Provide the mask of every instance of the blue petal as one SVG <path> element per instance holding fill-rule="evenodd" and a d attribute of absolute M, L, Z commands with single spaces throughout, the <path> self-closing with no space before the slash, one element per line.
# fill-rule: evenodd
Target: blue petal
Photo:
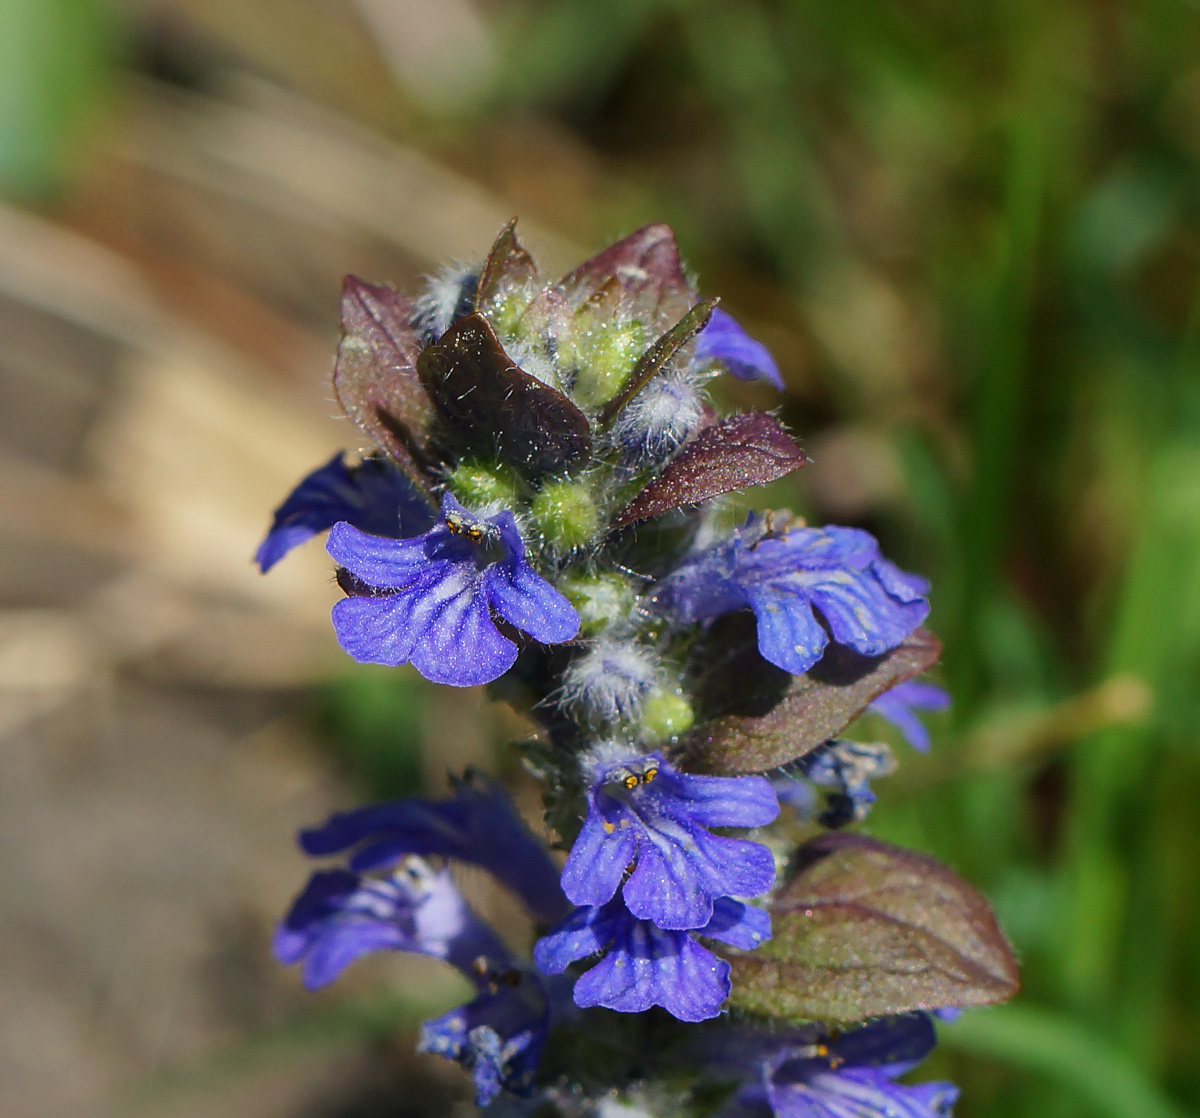
<path fill-rule="evenodd" d="M 332 528 L 325 547 L 332 558 L 368 585 L 381 588 L 404 589 L 435 560 L 445 566 L 454 566 L 471 553 L 466 549 L 453 559 L 444 558 L 437 560 L 431 559 L 431 549 L 445 533 L 436 528 L 422 535 L 407 539 L 392 539 L 362 532 L 349 523 L 338 523 Z"/>
<path fill-rule="evenodd" d="M 928 603 L 923 599 L 903 603 L 888 594 L 872 569 L 869 573 L 846 570 L 833 572 L 807 588 L 813 604 L 821 611 L 835 640 L 866 656 L 879 656 L 898 645 L 923 622 L 928 614 Z"/>
<path fill-rule="evenodd" d="M 570 640 L 577 635 L 580 625 L 579 615 L 566 597 L 533 570 L 526 560 L 524 548 L 511 513 L 504 512 L 498 517 L 504 537 L 510 548 L 509 558 L 490 566 L 484 575 L 489 602 L 497 613 L 511 624 L 544 643 L 556 643 Z"/>
<path fill-rule="evenodd" d="M 352 963 L 363 956 L 380 950 L 412 950 L 412 941 L 400 928 L 364 917 L 346 920 L 333 927 L 313 943 L 303 962 L 302 976 L 305 987 L 312 991 L 332 983 Z"/>
<path fill-rule="evenodd" d="M 661 821 L 638 834 L 637 865 L 623 888 L 624 900 L 633 914 L 666 929 L 691 929 L 703 927 L 712 919 L 714 899 L 723 896 L 756 896 L 770 889 L 775 879 L 775 861 L 769 849 L 756 842 L 714 835 L 697 826 Z"/>
<path fill-rule="evenodd" d="M 410 662 L 422 675 L 435 682 L 466 686 L 489 682 L 506 672 L 516 659 L 517 646 L 500 632 L 492 619 L 491 609 L 540 640 L 567 640 L 578 631 L 578 616 L 568 601 L 525 562 L 524 546 L 511 513 L 504 512 L 489 518 L 475 517 L 446 492 L 441 521 L 424 535 L 405 540 L 389 540 L 365 534 L 344 523 L 334 526 L 327 545 L 330 555 L 361 583 L 377 592 L 356 593 L 336 605 L 332 616 L 341 647 L 359 661 L 396 665 Z M 486 563 L 489 548 L 503 552 Z"/>
<path fill-rule="evenodd" d="M 725 896 L 753 896 L 769 890 L 775 879 L 774 858 L 766 847 L 750 841 L 711 834 L 704 825 L 757 825 L 771 822 L 778 814 L 778 802 L 769 781 L 759 777 L 703 777 L 680 773 L 658 753 L 597 764 L 585 823 L 564 867 L 563 888 L 575 904 L 603 905 L 612 897 L 628 866 L 634 866 L 622 892 L 631 913 L 667 929 L 702 928 L 712 917 L 714 899 Z"/>
<path fill-rule="evenodd" d="M 491 682 L 509 669 L 517 657 L 517 645 L 502 635 L 493 623 L 477 570 L 472 565 L 437 561 L 427 564 L 408 588 L 381 597 L 353 596 L 336 603 L 332 614 L 335 631 L 343 650 L 361 662 L 398 665 L 410 662 L 427 680 L 461 687 Z"/>
<path fill-rule="evenodd" d="M 731 374 L 741 380 L 766 380 L 780 390 L 784 390 L 784 383 L 777 365 L 766 346 L 750 337 L 732 316 L 719 307 L 714 310 L 709 322 L 697 337 L 697 356 L 700 360 L 713 359 L 723 362 Z"/>
<path fill-rule="evenodd" d="M 548 934 L 538 940 L 533 949 L 533 959 L 539 971 L 546 975 L 562 974 L 572 962 L 602 952 L 616 933 L 614 905 L 602 907 L 587 906 L 578 908 Z"/>
<path fill-rule="evenodd" d="M 887 592 L 899 602 L 908 603 L 918 602 L 929 595 L 930 583 L 924 577 L 903 571 L 889 560 L 880 557 L 875 560 L 873 565 L 878 578 Z"/>
<path fill-rule="evenodd" d="M 517 987 L 503 986 L 422 1025 L 417 1051 L 435 1053 L 458 1061 L 472 1072 L 476 1090 L 476 1104 L 481 1107 L 489 1104 L 502 1089 L 524 1093 L 531 1085 L 547 1030 L 548 1014 L 545 996 L 537 977 L 523 974 Z"/>
<path fill-rule="evenodd" d="M 647 791 L 660 792 L 669 787 L 679 800 L 686 801 L 687 818 L 706 826 L 755 827 L 771 823 L 778 815 L 778 800 L 771 782 L 760 776 L 720 777 L 683 773 L 664 763 L 653 788 Z"/>
<path fill-rule="evenodd" d="M 256 553 L 255 559 L 264 574 L 291 550 L 308 539 L 342 521 L 381 536 L 406 536 L 426 531 L 432 520 L 431 510 L 406 477 L 390 463 L 369 458 L 353 469 L 345 464 L 343 454 L 339 452 L 325 464 L 305 477 L 275 512 L 271 528 Z"/>
<path fill-rule="evenodd" d="M 616 822 L 608 821 L 590 796 L 587 816 L 563 867 L 561 882 L 564 893 L 576 905 L 602 905 L 611 900 L 623 879 L 625 871 L 637 851 L 636 827 L 626 813 L 615 815 Z"/>
<path fill-rule="evenodd" d="M 786 671 L 796 674 L 804 673 L 819 660 L 828 641 L 828 635 L 817 621 L 808 597 L 800 593 L 781 592 L 775 588 L 754 588 L 748 590 L 746 597 L 756 617 L 758 649 L 763 658 Z"/>
<path fill-rule="evenodd" d="M 661 1006 L 679 1020 L 693 1022 L 717 1016 L 730 991 L 730 965 L 695 942 L 686 932 L 661 930 L 644 921 L 637 921 L 627 928 L 606 956 L 579 979 L 574 988 L 575 1002 L 582 1007 L 601 1006 L 622 1012 L 642 1012 L 655 1005 Z"/>
<path fill-rule="evenodd" d="M 771 937 L 771 926 L 770 915 L 766 910 L 737 901 L 730 897 L 722 897 L 715 902 L 713 916 L 708 925 L 701 929 L 698 933 L 745 950 L 753 950 Z"/>
<path fill-rule="evenodd" d="M 649 592 L 650 605 L 679 625 L 707 619 L 748 604 L 756 615 L 759 649 L 764 658 L 795 675 L 807 670 L 820 658 L 829 638 L 814 610 L 818 610 L 834 639 L 864 655 L 879 655 L 897 646 L 928 614 L 926 580 L 904 573 L 881 557 L 875 539 L 864 531 L 834 526 L 822 530 L 797 527 L 778 533 L 765 521 L 753 516 L 726 540 L 684 562 Z"/>
<path fill-rule="evenodd" d="M 920 752 L 927 752 L 930 747 L 930 737 L 927 729 L 913 711 L 918 710 L 943 710 L 948 708 L 951 702 L 950 695 L 943 689 L 933 684 L 911 680 L 895 686 L 881 695 L 870 704 L 868 709 L 896 727 L 911 747 Z"/>
<path fill-rule="evenodd" d="M 302 961 L 304 982 L 312 990 L 332 982 L 351 963 L 365 954 L 381 950 L 403 950 L 445 959 L 470 976 L 475 958 L 482 956 L 499 965 L 508 963 L 507 949 L 469 909 L 446 871 L 435 872 L 416 860 L 388 879 L 369 880 L 341 870 L 315 873 L 276 932 L 274 950 L 276 958 L 287 966 Z"/>
<path fill-rule="evenodd" d="M 938 1091 L 907 1087 L 896 1083 L 877 1068 L 845 1067 L 834 1070 L 826 1069 L 811 1073 L 802 1081 L 790 1083 L 768 1080 L 768 1099 L 776 1118 L 886 1118 L 937 1118 L 948 1113 L 946 1087 L 956 1096 L 957 1092 L 948 1084 L 937 1084 Z"/>
<path fill-rule="evenodd" d="M 936 1045 L 936 1032 L 929 1015 L 924 1013 L 911 1013 L 884 1018 L 843 1034 L 830 1046 L 838 1059 L 851 1066 L 873 1066 L 883 1068 L 892 1077 L 901 1075 L 915 1067 L 931 1053 Z"/>
<path fill-rule="evenodd" d="M 442 856 L 481 865 L 518 895 L 539 919 L 549 924 L 561 918 L 567 905 L 558 881 L 559 872 L 543 846 L 524 824 L 502 786 L 477 773 L 456 783 L 454 799 L 439 802 L 413 798 L 336 814 L 320 827 L 301 832 L 300 845 L 310 856 L 321 857 L 358 847 L 350 862 L 352 870 L 363 872 L 390 866 L 408 854 Z"/>

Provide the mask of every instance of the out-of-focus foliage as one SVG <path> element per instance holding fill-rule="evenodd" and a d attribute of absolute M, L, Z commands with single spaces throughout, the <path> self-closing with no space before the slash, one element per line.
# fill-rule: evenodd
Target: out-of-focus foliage
<path fill-rule="evenodd" d="M 791 391 L 784 412 L 816 463 L 800 476 L 805 512 L 873 527 L 896 555 L 935 579 L 934 627 L 946 638 L 945 673 L 957 704 L 932 753 L 883 790 L 872 831 L 943 856 L 992 894 L 1024 960 L 1025 1005 L 1051 1007 L 1194 1107 L 1200 1105 L 1200 960 L 1193 868 L 1200 859 L 1200 702 L 1200 209 L 1200 20 L 1178 2 L 1102 3 L 675 2 L 657 4 L 550 2 L 510 8 L 504 106 L 548 113 L 598 150 L 609 173 L 638 188 L 594 220 L 620 225 L 651 217 L 674 221 L 710 289 L 777 347 Z M 976 1044 L 972 1063 L 954 1067 L 967 1115 L 1099 1113 L 1096 1103 L 1011 1046 Z"/>
<path fill-rule="evenodd" d="M 90 138 L 108 89 L 115 28 L 113 16 L 101 0 L 4 0 L 0 5 L 0 191 L 27 198 L 40 196 L 60 185 Z"/>

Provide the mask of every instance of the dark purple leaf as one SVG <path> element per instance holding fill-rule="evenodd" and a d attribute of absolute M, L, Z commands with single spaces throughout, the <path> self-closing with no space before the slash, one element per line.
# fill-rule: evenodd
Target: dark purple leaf
<path fill-rule="evenodd" d="M 883 692 L 933 666 L 942 654 L 939 638 L 926 629 L 917 629 L 899 647 L 881 657 L 867 658 L 831 641 L 821 660 L 802 676 L 792 676 L 762 659 L 753 644 L 753 618 L 739 613 L 714 625 L 705 642 L 710 655 L 701 668 L 694 688 L 707 697 L 708 709 L 716 715 L 700 726 L 681 745 L 681 765 L 692 771 L 729 776 L 769 770 L 797 759 L 840 732 Z"/>
<path fill-rule="evenodd" d="M 511 288 L 535 280 L 538 274 L 537 266 L 530 254 L 519 244 L 515 232 L 517 219 L 513 218 L 502 230 L 492 248 L 482 268 L 476 296 L 476 305 L 482 309 L 488 308 Z"/>
<path fill-rule="evenodd" d="M 613 398 L 605 406 L 599 418 L 601 426 L 610 423 L 647 383 L 665 367 L 684 345 L 689 343 L 707 324 L 719 299 L 709 298 L 696 304 L 673 326 L 650 346 L 635 365 L 629 376 Z"/>
<path fill-rule="evenodd" d="M 422 351 L 418 360 L 418 373 L 444 426 L 444 436 L 460 450 L 493 455 L 531 478 L 573 471 L 587 463 L 591 454 L 590 428 L 586 417 L 566 396 L 524 372 L 508 357 L 487 320 L 476 312 L 457 320 L 436 344 Z"/>
<path fill-rule="evenodd" d="M 419 331 L 412 325 L 413 302 L 389 287 L 369 284 L 351 275 L 344 278 L 342 298 L 342 329 L 333 378 L 333 390 L 344 413 L 373 443 L 388 454 L 424 490 L 429 481 L 422 467 L 422 444 L 431 409 L 414 367 L 421 344 Z"/>
<path fill-rule="evenodd" d="M 652 224 L 644 227 L 607 248 L 572 271 L 560 282 L 576 307 L 589 303 L 601 314 L 609 314 L 618 304 L 634 319 L 642 320 L 661 331 L 676 322 L 700 298 L 684 273 L 673 231 L 666 224 Z"/>
<path fill-rule="evenodd" d="M 613 527 L 617 528 L 652 517 L 686 504 L 694 504 L 733 490 L 777 480 L 809 462 L 803 452 L 792 440 L 776 417 L 765 413 L 752 412 L 733 416 L 703 429 L 634 499 L 613 521 Z"/>
<path fill-rule="evenodd" d="M 733 1005 L 758 1014 L 839 1024 L 914 1010 L 994 1004 L 1014 996 L 1020 980 L 1014 955 L 986 899 L 955 872 L 937 860 L 855 833 L 828 833 L 810 841 L 797 851 L 789 877 L 771 904 L 773 938 L 753 953 L 733 957 Z"/>

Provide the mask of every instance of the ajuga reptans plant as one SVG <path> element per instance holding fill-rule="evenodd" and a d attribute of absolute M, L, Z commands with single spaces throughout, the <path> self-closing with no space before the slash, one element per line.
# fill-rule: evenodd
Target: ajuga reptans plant
<path fill-rule="evenodd" d="M 864 819 L 874 798 L 870 783 L 896 766 L 887 745 L 845 737 L 848 725 L 868 709 L 892 722 L 915 749 L 930 745 L 916 711 L 946 706 L 946 693 L 914 678 L 937 662 L 941 645 L 922 625 L 928 612 L 927 581 L 892 564 L 865 530 L 809 524 L 773 510 L 728 523 L 722 495 L 786 476 L 808 460 L 772 413 L 716 414 L 705 386 L 721 373 L 783 385 L 771 355 L 688 279 L 669 228 L 649 225 L 556 280 L 544 276 L 508 226 L 479 267 L 443 270 L 416 299 L 348 276 L 333 388 L 363 450 L 353 463 L 340 454 L 307 476 L 280 507 L 256 558 L 264 572 L 304 539 L 323 531 L 345 597 L 332 610 L 337 639 L 356 661 L 411 666 L 432 682 L 457 686 L 483 684 L 538 723 L 538 736 L 515 746 L 543 786 L 547 823 L 566 855 L 556 862 L 492 779 L 463 773 L 446 800 L 405 799 L 337 815 L 299 837 L 306 854 L 325 860 L 279 925 L 274 952 L 316 989 L 368 951 L 400 950 L 442 958 L 473 983 L 474 999 L 423 1025 L 419 1046 L 468 1068 L 479 1106 L 527 1115 L 922 1116 L 949 1114 L 958 1092 L 950 1083 L 901 1083 L 935 1044 L 934 1018 L 1012 996 L 1017 980 L 1013 956 L 985 900 L 935 860 L 841 828 Z M 526 905 L 539 933 L 520 954 L 468 906 L 452 878 L 457 861 L 483 866 Z"/>

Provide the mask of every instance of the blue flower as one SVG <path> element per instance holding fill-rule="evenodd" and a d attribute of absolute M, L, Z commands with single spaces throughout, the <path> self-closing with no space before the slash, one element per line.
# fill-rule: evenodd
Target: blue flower
<path fill-rule="evenodd" d="M 473 515 L 446 492 L 439 521 L 428 531 L 410 539 L 387 539 L 367 534 L 344 522 L 332 529 L 327 546 L 330 555 L 352 576 L 351 595 L 334 605 L 333 624 L 342 647 L 357 660 L 392 665 L 410 662 L 426 679 L 463 687 L 488 682 L 505 673 L 517 658 L 517 645 L 497 629 L 492 613 L 538 640 L 549 643 L 571 640 L 579 629 L 578 615 L 564 596 L 538 574 L 526 560 L 525 547 L 511 511 L 484 517 Z"/>
<path fill-rule="evenodd" d="M 777 364 L 766 346 L 750 337 L 731 315 L 717 307 L 705 328 L 699 334 L 697 340 L 697 356 L 700 361 L 715 360 L 722 362 L 733 376 L 742 380 L 765 380 L 782 391 L 785 386 Z"/>
<path fill-rule="evenodd" d="M 914 712 L 918 710 L 946 710 L 952 704 L 949 693 L 936 685 L 920 681 L 911 680 L 899 684 L 882 694 L 869 705 L 868 709 L 884 719 L 897 729 L 911 747 L 920 752 L 927 752 L 931 746 L 929 732 Z"/>
<path fill-rule="evenodd" d="M 770 937 L 770 917 L 765 911 L 724 896 L 716 901 L 709 923 L 693 932 L 660 929 L 652 922 L 635 918 L 619 896 L 599 907 L 581 907 L 534 946 L 534 961 L 543 974 L 560 974 L 574 961 L 606 951 L 597 964 L 582 974 L 574 986 L 574 1001 L 583 1008 L 598 1006 L 634 1014 L 658 1004 L 680 1020 L 694 1022 L 717 1016 L 730 991 L 730 964 L 695 942 L 694 935 L 708 936 L 749 951 Z"/>
<path fill-rule="evenodd" d="M 479 1106 L 488 1104 L 503 1087 L 517 1092 L 529 1087 L 548 1027 L 550 1006 L 541 978 L 515 966 L 508 951 L 490 927 L 468 907 L 445 868 L 435 871 L 419 858 L 409 856 L 394 874 L 373 880 L 342 869 L 315 873 L 278 929 L 274 941 L 274 956 L 285 965 L 302 963 L 305 986 L 314 990 L 334 981 L 353 960 L 377 950 L 407 951 L 444 959 L 472 981 L 479 994 L 473 1001 L 423 1025 L 419 1050 L 435 1052 L 463 1063 L 473 1074 Z"/>
<path fill-rule="evenodd" d="M 706 1040 L 699 1054 L 710 1076 L 749 1075 L 747 1083 L 720 1113 L 722 1118 L 755 1118 L 767 1114 L 783 1118 L 947 1118 L 959 1093 L 955 1085 L 940 1081 L 907 1087 L 894 1081 L 917 1066 L 935 1046 L 936 1035 L 928 1015 L 916 1013 L 883 1019 L 844 1034 L 828 1034 L 814 1026 L 783 1033 L 741 1033 Z"/>
<path fill-rule="evenodd" d="M 943 1081 L 905 1087 L 894 1080 L 916 1066 L 934 1046 L 936 1039 L 930 1019 L 921 1013 L 882 1020 L 837 1038 L 809 1045 L 783 1048 L 764 1063 L 762 1073 L 767 1102 L 776 1118 L 936 1118 L 949 1115 L 959 1093 L 954 1085 Z"/>
<path fill-rule="evenodd" d="M 872 779 L 889 775 L 896 769 L 895 759 L 886 743 L 866 743 L 845 739 L 834 739 L 824 743 L 794 763 L 795 769 L 815 784 L 835 790 L 828 798 L 828 806 L 818 819 L 825 827 L 836 828 L 864 819 L 876 798 L 868 782 Z"/>
<path fill-rule="evenodd" d="M 751 515 L 744 526 L 724 541 L 688 559 L 650 591 L 650 604 L 679 626 L 749 606 L 756 616 L 759 651 L 765 659 L 794 674 L 804 673 L 817 662 L 830 638 L 864 656 L 878 656 L 898 646 L 928 615 L 928 583 L 923 578 L 903 572 L 881 556 L 876 540 L 865 531 L 841 527 L 774 529 L 770 522 Z"/>
<path fill-rule="evenodd" d="M 303 850 L 314 858 L 350 851 L 349 868 L 357 873 L 375 871 L 394 865 L 407 855 L 438 856 L 469 862 L 487 869 L 521 898 L 538 919 L 550 924 L 561 918 L 567 907 L 559 882 L 559 872 L 545 849 L 523 823 L 506 793 L 498 784 L 474 772 L 455 783 L 455 798 L 439 802 L 413 798 L 371 806 L 331 816 L 322 826 L 301 832 L 300 843 Z"/>
<path fill-rule="evenodd" d="M 479 957 L 505 965 L 509 954 L 491 930 L 472 913 L 454 885 L 447 870 L 435 871 L 419 859 L 409 858 L 394 874 L 374 880 L 342 869 L 315 873 L 277 930 L 273 945 L 274 956 L 284 965 L 303 964 L 303 983 L 313 991 L 332 982 L 355 960 L 373 951 L 392 950 L 419 953 L 447 960 L 468 975 Z"/>
<path fill-rule="evenodd" d="M 313 536 L 343 521 L 374 535 L 399 537 L 424 532 L 433 520 L 431 510 L 402 472 L 388 461 L 370 458 L 353 467 L 345 465 L 343 452 L 339 452 L 325 464 L 305 477 L 275 512 L 271 528 L 256 552 L 255 560 L 264 574 L 291 550 Z"/>
<path fill-rule="evenodd" d="M 549 997 L 541 980 L 527 971 L 511 968 L 503 972 L 493 972 L 485 976 L 486 987 L 475 1000 L 422 1024 L 417 1051 L 434 1053 L 459 1062 L 471 1072 L 476 1087 L 476 1105 L 487 1106 L 503 1089 L 523 1094 L 530 1089 L 549 1025 Z"/>
<path fill-rule="evenodd" d="M 771 822 L 778 814 L 778 801 L 769 781 L 759 776 L 728 777 L 698 776 L 679 772 L 657 752 L 643 757 L 597 760 L 593 766 L 586 818 L 562 872 L 562 888 L 573 904 L 591 906 L 605 905 L 620 889 L 631 914 L 665 929 L 695 929 L 709 924 L 715 899 L 725 896 L 756 896 L 770 889 L 776 870 L 771 852 L 759 843 L 711 834 L 708 827 L 753 827 Z"/>

